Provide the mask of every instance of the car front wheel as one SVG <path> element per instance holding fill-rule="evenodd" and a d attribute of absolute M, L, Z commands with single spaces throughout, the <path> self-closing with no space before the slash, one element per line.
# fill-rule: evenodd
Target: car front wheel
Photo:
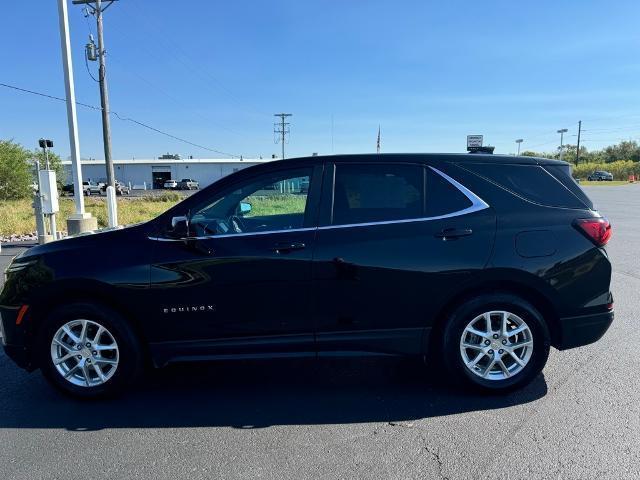
<path fill-rule="evenodd" d="M 87 303 L 78 303 L 65 306 L 54 311 L 44 320 L 37 344 L 39 363 L 45 378 L 57 388 L 68 394 L 78 397 L 91 398 L 107 396 L 116 393 L 132 382 L 141 370 L 142 358 L 138 342 L 128 323 L 117 313 L 105 307 Z"/>
<path fill-rule="evenodd" d="M 447 368 L 455 381 L 463 385 L 486 391 L 509 391 L 523 387 L 532 381 L 540 372 L 546 363 L 550 348 L 550 336 L 547 325 L 538 310 L 526 301 L 514 295 L 504 293 L 479 296 L 466 302 L 453 312 L 445 329 L 443 339 L 442 352 Z"/>

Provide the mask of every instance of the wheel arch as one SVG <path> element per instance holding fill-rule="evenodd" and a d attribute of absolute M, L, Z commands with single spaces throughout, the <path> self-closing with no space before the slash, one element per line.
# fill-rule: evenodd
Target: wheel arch
<path fill-rule="evenodd" d="M 551 295 L 538 285 L 535 284 L 542 281 L 537 277 L 534 278 L 539 282 L 532 282 L 528 279 L 522 278 L 522 272 L 506 276 L 496 276 L 492 278 L 483 278 L 468 284 L 441 303 L 434 316 L 430 332 L 425 347 L 427 353 L 436 352 L 444 331 L 448 318 L 458 306 L 472 298 L 485 294 L 494 293 L 507 293 L 517 296 L 530 303 L 538 310 L 547 324 L 551 337 L 551 345 L 556 345 L 560 337 L 560 325 L 556 306 Z"/>
<path fill-rule="evenodd" d="M 42 323 L 50 311 L 62 306 L 73 303 L 88 303 L 101 305 L 115 311 L 124 318 L 130 326 L 142 349 L 144 355 L 148 355 L 148 344 L 142 326 L 131 309 L 123 302 L 118 300 L 114 287 L 105 283 L 89 279 L 75 279 L 56 282 L 52 283 L 46 288 L 39 291 L 36 297 L 31 300 L 32 307 L 29 312 L 28 323 L 26 332 L 27 348 L 31 350 L 36 339 Z"/>

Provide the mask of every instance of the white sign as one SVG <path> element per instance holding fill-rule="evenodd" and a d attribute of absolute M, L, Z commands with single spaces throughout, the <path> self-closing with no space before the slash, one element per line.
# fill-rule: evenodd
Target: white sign
<path fill-rule="evenodd" d="M 468 135 L 467 138 L 467 148 L 473 148 L 482 147 L 483 141 L 483 135 Z"/>
<path fill-rule="evenodd" d="M 53 170 L 38 170 L 39 179 L 40 193 L 42 197 L 42 213 L 49 214 L 57 213 L 59 209 L 57 186 L 56 177 L 56 172 Z"/>

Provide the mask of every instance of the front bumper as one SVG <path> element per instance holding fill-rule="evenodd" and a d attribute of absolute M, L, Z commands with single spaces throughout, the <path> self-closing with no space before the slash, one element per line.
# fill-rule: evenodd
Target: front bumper
<path fill-rule="evenodd" d="M 2 337 L 2 342 L 6 355 L 14 361 L 17 365 L 30 371 L 34 369 L 33 363 L 30 357 L 27 345 L 24 328 L 16 326 L 16 320 L 19 308 L 0 306 L 0 326 Z"/>
<path fill-rule="evenodd" d="M 578 347 L 592 343 L 600 339 L 608 329 L 614 320 L 614 311 L 610 310 L 606 312 L 581 316 L 560 318 L 560 339 L 556 346 L 559 350 L 563 350 Z"/>

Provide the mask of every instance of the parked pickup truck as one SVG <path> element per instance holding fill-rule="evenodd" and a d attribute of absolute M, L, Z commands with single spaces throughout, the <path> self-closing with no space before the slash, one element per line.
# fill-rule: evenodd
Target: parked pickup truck
<path fill-rule="evenodd" d="M 177 188 L 181 190 L 198 190 L 199 186 L 198 182 L 192 179 L 183 179 L 177 184 Z"/>

